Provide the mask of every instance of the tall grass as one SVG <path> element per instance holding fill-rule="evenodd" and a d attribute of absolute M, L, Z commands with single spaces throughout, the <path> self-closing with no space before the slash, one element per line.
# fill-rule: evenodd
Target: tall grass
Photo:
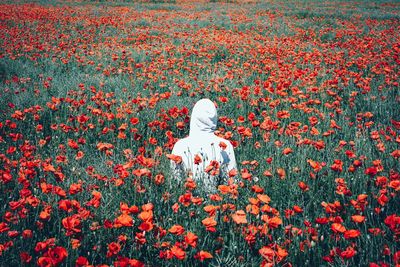
<path fill-rule="evenodd" d="M 0 265 L 101 265 L 140 266 L 140 262 L 152 266 L 290 266 L 366 266 L 399 264 L 399 126 L 398 3 L 320 1 L 311 9 L 305 1 L 275 2 L 249 4 L 219 3 L 142 4 L 125 2 L 34 4 L 2 5 L 1 22 L 2 26 L 0 112 L 0 191 L 1 214 L 0 227 Z M 218 104 L 219 125 L 217 133 L 227 138 L 235 145 L 238 173 L 232 185 L 219 187 L 214 194 L 204 191 L 200 180 L 194 188 L 187 176 L 177 177 L 170 172 L 169 154 L 174 143 L 188 134 L 191 109 L 196 101 L 206 97 Z M 238 222 L 235 218 L 243 210 L 247 222 Z M 216 221 L 215 230 L 203 221 L 208 218 Z M 191 243 L 189 231 L 197 236 L 197 242 Z"/>

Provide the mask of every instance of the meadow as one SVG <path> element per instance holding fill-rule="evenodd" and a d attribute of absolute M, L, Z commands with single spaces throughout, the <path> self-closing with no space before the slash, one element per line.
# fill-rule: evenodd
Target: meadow
<path fill-rule="evenodd" d="M 400 95 L 399 91 L 400 53 L 400 3 L 395 1 L 276 1 L 245 3 L 206 2 L 142 3 L 107 1 L 1 1 L 0 8 L 0 234 L 0 266 L 348 266 L 400 266 Z M 187 177 L 175 177 L 170 170 L 170 153 L 175 142 L 188 134 L 191 108 L 200 98 L 210 98 L 218 107 L 219 120 L 216 134 L 229 140 L 234 146 L 238 169 L 212 194 L 202 190 L 201 182 Z"/>

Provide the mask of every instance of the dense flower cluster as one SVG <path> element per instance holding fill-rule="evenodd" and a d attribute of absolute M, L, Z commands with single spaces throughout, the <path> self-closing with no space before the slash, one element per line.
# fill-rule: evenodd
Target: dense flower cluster
<path fill-rule="evenodd" d="M 0 10 L 1 39 L 0 140 L 0 261 L 10 265 L 67 266 L 174 266 L 178 265 L 279 266 L 356 266 L 400 266 L 400 201 L 400 108 L 399 82 L 400 60 L 399 3 L 338 3 L 322 2 L 311 8 L 297 1 L 268 3 L 192 4 L 142 4 L 82 3 L 51 5 L 25 4 L 2 4 Z M 170 161 L 181 162 L 182 158 L 170 153 L 174 144 L 188 133 L 191 109 L 196 101 L 205 97 L 214 100 L 219 110 L 217 135 L 229 140 L 235 148 L 239 168 L 227 174 L 227 183 L 219 185 L 215 192 L 204 192 L 201 182 L 190 176 L 177 177 L 169 171 Z M 221 175 L 218 162 L 212 161 L 204 170 L 211 175 Z M 201 156 L 195 155 L 194 164 L 202 163 Z"/>

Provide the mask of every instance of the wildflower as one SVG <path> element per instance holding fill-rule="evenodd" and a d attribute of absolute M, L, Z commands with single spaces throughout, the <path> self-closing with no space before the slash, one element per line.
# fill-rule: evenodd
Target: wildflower
<path fill-rule="evenodd" d="M 129 227 L 133 226 L 134 221 L 130 215 L 123 213 L 116 219 L 114 223 L 114 227 L 121 227 L 126 226 L 124 227 Z"/>
<path fill-rule="evenodd" d="M 76 233 L 80 233 L 81 231 L 80 226 L 81 228 L 81 222 L 78 215 L 72 215 L 74 216 L 67 217 L 63 219 L 62 218 L 62 223 L 63 227 L 67 230 L 66 235 L 68 236 L 72 235 Z"/>
<path fill-rule="evenodd" d="M 186 234 L 184 239 L 186 244 L 194 248 L 197 246 L 198 236 L 191 232 L 187 232 L 187 234 Z"/>
<path fill-rule="evenodd" d="M 365 216 L 358 215 L 355 215 L 351 216 L 352 221 L 357 223 L 361 223 L 365 221 Z"/>
<path fill-rule="evenodd" d="M 360 236 L 360 232 L 361 231 L 357 230 L 351 229 L 353 230 L 346 230 L 344 233 L 344 238 L 346 239 L 350 239 L 355 238 L 359 236 Z"/>
<path fill-rule="evenodd" d="M 347 230 L 346 229 L 342 224 L 338 223 L 333 223 L 331 226 L 331 230 L 335 233 L 343 233 Z"/>
<path fill-rule="evenodd" d="M 184 260 L 186 258 L 186 254 L 184 250 L 179 247 L 175 245 L 171 248 L 171 252 L 175 258 L 176 257 L 179 260 Z"/>
<path fill-rule="evenodd" d="M 121 248 L 120 244 L 115 242 L 110 242 L 112 243 L 108 244 L 108 248 L 106 256 L 108 258 L 118 254 L 121 249 Z"/>
<path fill-rule="evenodd" d="M 198 252 L 194 257 L 202 262 L 206 259 L 210 259 L 214 257 L 209 253 L 209 252 L 201 250 L 201 251 Z"/>
<path fill-rule="evenodd" d="M 173 225 L 168 231 L 173 234 L 178 235 L 182 235 L 185 231 L 185 229 L 180 225 Z"/>
<path fill-rule="evenodd" d="M 206 227 L 206 230 L 211 232 L 215 232 L 216 230 L 215 225 L 216 227 L 217 223 L 214 219 L 213 217 L 208 217 L 202 220 L 202 224 Z"/>
<path fill-rule="evenodd" d="M 232 218 L 235 223 L 238 224 L 245 224 L 247 223 L 246 214 L 243 210 L 240 210 L 236 211 L 233 215 L 232 213 Z"/>

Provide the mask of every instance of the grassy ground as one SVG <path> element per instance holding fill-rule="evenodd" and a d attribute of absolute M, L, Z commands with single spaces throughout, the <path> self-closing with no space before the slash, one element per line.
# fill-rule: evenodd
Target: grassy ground
<path fill-rule="evenodd" d="M 0 96 L 0 160 L 1 219 L 0 226 L 0 262 L 15 265 L 51 265 L 120 264 L 160 266 L 192 265 L 231 266 L 235 265 L 322 266 L 391 266 L 399 264 L 400 255 L 398 242 L 400 230 L 399 199 L 400 178 L 399 169 L 400 116 L 399 101 L 399 2 L 306 1 L 239 3 L 209 3 L 55 2 L 16 3 L 2 1 L 0 12 L 1 29 L 0 66 L 1 83 Z M 202 190 L 200 180 L 195 187 L 183 177 L 173 177 L 169 170 L 169 155 L 176 140 L 188 134 L 190 113 L 195 102 L 205 96 L 218 104 L 219 124 L 218 134 L 234 143 L 238 168 L 237 183 L 219 187 L 218 194 L 210 195 Z"/>

